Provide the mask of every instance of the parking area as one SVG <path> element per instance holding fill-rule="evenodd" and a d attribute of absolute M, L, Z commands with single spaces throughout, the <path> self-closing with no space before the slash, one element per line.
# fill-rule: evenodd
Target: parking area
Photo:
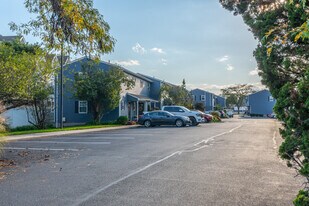
<path fill-rule="evenodd" d="M 109 131 L 96 132 L 54 137 L 42 138 L 10 142 L 5 147 L 5 160 L 14 162 L 0 171 L 6 174 L 0 182 L 2 201 L 1 205 L 171 205 L 236 205 L 242 202 L 248 205 L 289 205 L 294 195 L 301 184 L 293 178 L 294 172 L 286 167 L 277 156 L 274 141 L 274 133 L 277 129 L 277 124 L 274 120 L 238 119 L 227 119 L 223 123 L 211 124 L 202 124 L 196 127 L 184 127 L 180 128 L 169 126 L 145 128 L 141 127 Z M 254 179 L 258 187 L 252 184 Z M 221 194 L 221 199 L 216 197 Z"/>

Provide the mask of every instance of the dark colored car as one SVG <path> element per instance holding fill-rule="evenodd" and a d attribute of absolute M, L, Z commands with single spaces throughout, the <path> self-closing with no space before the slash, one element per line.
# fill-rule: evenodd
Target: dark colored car
<path fill-rule="evenodd" d="M 145 126 L 145 127 L 149 127 L 159 125 L 175 125 L 178 127 L 182 127 L 188 125 L 186 124 L 191 124 L 190 118 L 185 116 L 177 116 L 165 111 L 153 111 L 143 115 L 140 119 L 139 117 L 138 123 Z"/>
<path fill-rule="evenodd" d="M 208 114 L 204 114 L 203 116 L 205 120 L 205 122 L 211 122 L 213 117 L 212 115 Z"/>

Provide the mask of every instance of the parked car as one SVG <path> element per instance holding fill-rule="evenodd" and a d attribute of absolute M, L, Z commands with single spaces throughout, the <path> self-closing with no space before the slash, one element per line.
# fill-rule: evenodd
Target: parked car
<path fill-rule="evenodd" d="M 214 117 L 210 114 L 206 114 L 205 112 L 204 116 L 205 122 L 211 122 L 213 118 Z"/>
<path fill-rule="evenodd" d="M 192 125 L 196 126 L 200 123 L 201 123 L 203 118 L 202 117 L 201 113 L 196 111 L 192 111 L 186 108 L 186 107 L 174 105 L 175 106 L 164 106 L 163 105 L 162 110 L 167 111 L 175 115 L 185 116 L 189 117 L 192 123 Z"/>
<path fill-rule="evenodd" d="M 155 111 L 149 112 L 145 114 L 139 118 L 138 123 L 145 126 L 145 127 L 149 127 L 159 125 L 176 125 L 177 127 L 181 127 L 191 124 L 190 118 L 185 116 L 178 116 L 173 114 L 166 111 L 162 111 L 158 110 L 160 111 Z"/>
<path fill-rule="evenodd" d="M 274 113 L 270 114 L 268 114 L 267 117 L 272 118 L 276 118 L 276 114 Z"/>
<path fill-rule="evenodd" d="M 233 110 L 226 110 L 226 115 L 227 113 L 228 117 L 233 118 L 234 113 Z"/>
<path fill-rule="evenodd" d="M 202 117 L 202 121 L 203 123 L 207 123 L 212 121 L 212 115 L 204 113 L 204 112 L 198 110 L 194 110 L 200 113 Z"/>
<path fill-rule="evenodd" d="M 225 112 L 224 110 L 220 110 L 219 113 L 220 113 L 220 117 L 223 118 L 228 118 L 229 117 Z"/>

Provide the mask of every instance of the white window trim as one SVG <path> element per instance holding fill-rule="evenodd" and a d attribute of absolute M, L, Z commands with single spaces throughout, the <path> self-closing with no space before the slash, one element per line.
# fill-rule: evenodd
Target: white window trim
<path fill-rule="evenodd" d="M 88 101 L 78 101 L 78 113 L 81 114 L 87 114 L 88 112 Z M 82 105 L 80 104 L 85 102 L 86 104 L 86 111 L 85 112 L 81 112 L 80 110 L 81 106 Z"/>
<path fill-rule="evenodd" d="M 269 96 L 268 99 L 269 102 L 273 102 L 274 100 L 275 99 L 271 96 Z"/>
<path fill-rule="evenodd" d="M 206 95 L 201 95 L 200 97 L 201 101 L 206 101 Z"/>

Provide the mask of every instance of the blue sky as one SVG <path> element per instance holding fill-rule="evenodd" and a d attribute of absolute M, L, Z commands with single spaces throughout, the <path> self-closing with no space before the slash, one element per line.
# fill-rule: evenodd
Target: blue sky
<path fill-rule="evenodd" d="M 256 63 L 252 53 L 258 43 L 240 17 L 236 17 L 222 7 L 217 0 L 126 0 L 94 0 L 94 3 L 111 27 L 110 33 L 116 38 L 117 42 L 113 53 L 102 57 L 103 60 L 118 63 L 133 71 L 156 77 L 175 84 L 180 84 L 185 77 L 188 88 L 200 88 L 219 93 L 221 88 L 230 85 L 240 83 L 248 83 L 260 86 L 260 80 L 256 71 Z M 28 21 L 30 16 L 25 9 L 22 0 L 3 0 L 0 10 L 0 35 L 14 35 L 9 29 L 8 23 L 12 21 L 19 23 Z M 26 41 L 35 42 L 34 37 L 26 37 Z"/>

